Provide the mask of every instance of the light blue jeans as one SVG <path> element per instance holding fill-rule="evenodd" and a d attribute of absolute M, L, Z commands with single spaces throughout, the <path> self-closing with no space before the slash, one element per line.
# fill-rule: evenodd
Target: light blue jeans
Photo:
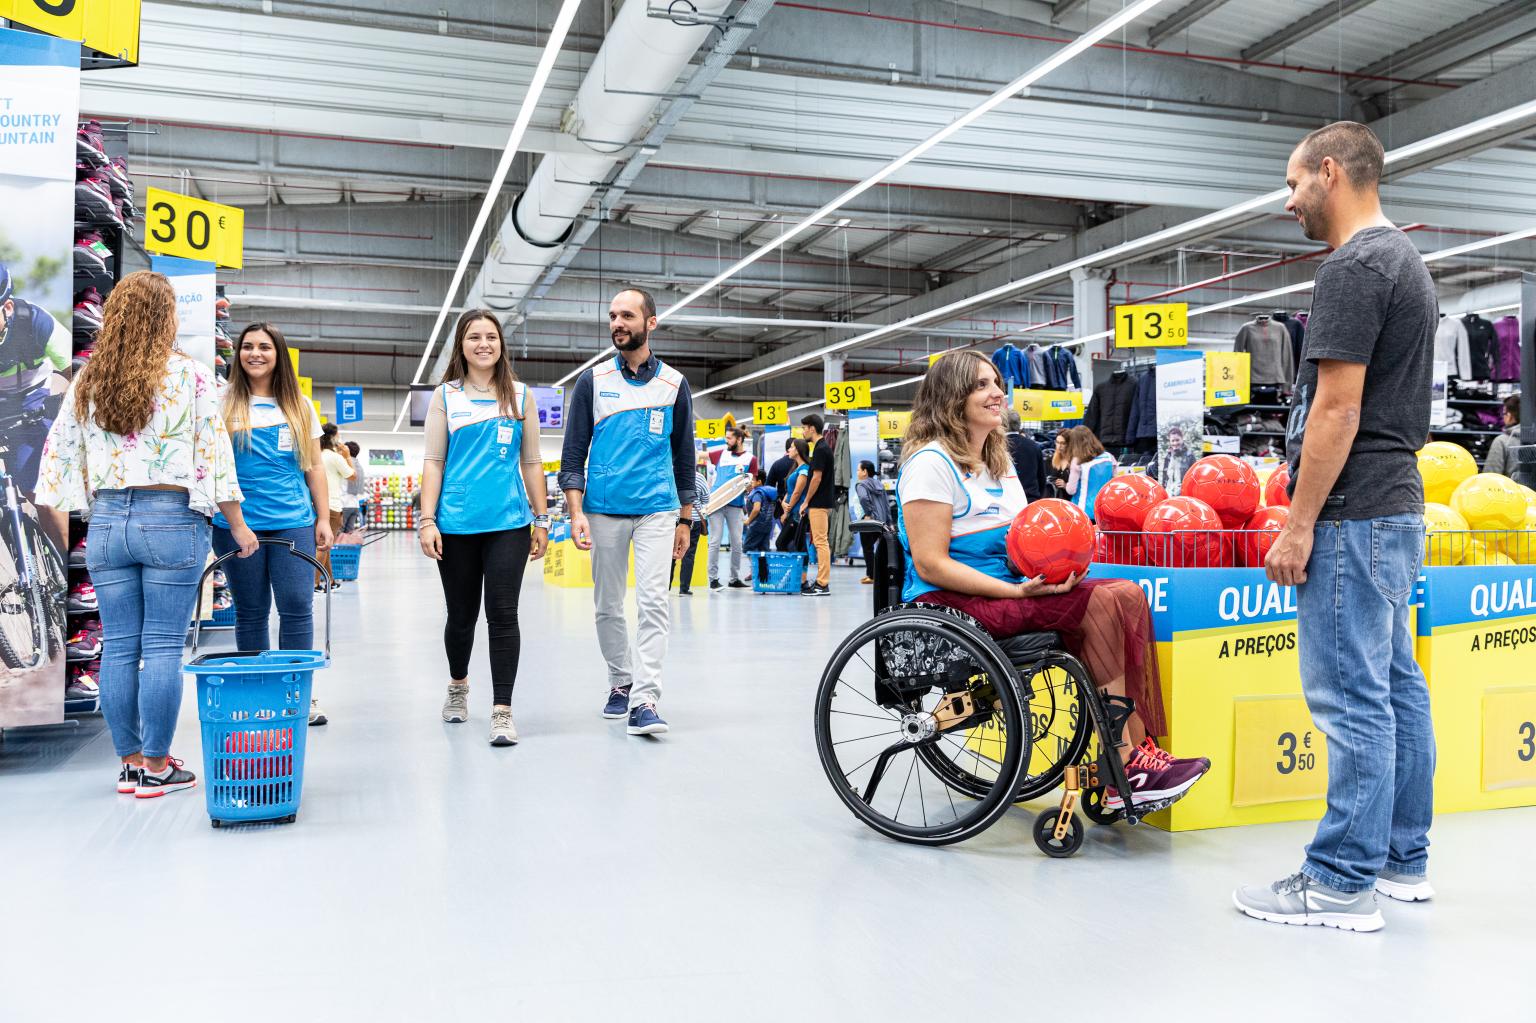
<path fill-rule="evenodd" d="M 274 598 L 279 616 L 279 650 L 305 650 L 313 648 L 314 569 L 312 564 L 283 547 L 264 544 L 249 558 L 232 558 L 222 564 L 235 602 L 236 621 L 235 632 L 237 650 L 244 652 L 266 651 L 271 648 L 269 619 Z M 313 524 L 290 529 L 254 531 L 259 539 L 292 540 L 296 549 L 312 557 L 316 555 L 315 529 Z M 221 557 L 239 550 L 230 530 L 215 526 L 212 543 L 215 554 Z"/>
<path fill-rule="evenodd" d="M 1303 690 L 1315 722 L 1328 739 L 1328 804 L 1301 871 L 1317 882 L 1347 892 L 1367 890 L 1384 868 L 1416 876 L 1426 873 L 1435 749 L 1426 681 L 1414 657 L 1410 607 L 1425 547 L 1422 516 L 1409 514 L 1366 520 L 1318 521 L 1305 583 L 1297 588 L 1300 668 Z"/>
<path fill-rule="evenodd" d="M 99 684 L 103 712 L 119 757 L 140 753 L 153 759 L 169 755 L 182 695 L 181 658 L 210 541 L 210 519 L 189 508 L 187 495 L 181 492 L 131 489 L 97 491 L 88 530 L 86 564 L 97 595 L 103 630 L 103 646 Z"/>

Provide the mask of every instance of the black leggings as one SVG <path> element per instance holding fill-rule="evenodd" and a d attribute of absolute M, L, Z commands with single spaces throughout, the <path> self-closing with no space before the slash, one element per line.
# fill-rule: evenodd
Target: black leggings
<path fill-rule="evenodd" d="M 530 551 L 531 531 L 525 528 L 482 533 L 442 535 L 442 558 L 438 565 L 447 608 L 444 642 L 452 680 L 467 679 L 483 588 L 484 593 L 494 705 L 510 705 L 520 657 L 519 594 Z"/>

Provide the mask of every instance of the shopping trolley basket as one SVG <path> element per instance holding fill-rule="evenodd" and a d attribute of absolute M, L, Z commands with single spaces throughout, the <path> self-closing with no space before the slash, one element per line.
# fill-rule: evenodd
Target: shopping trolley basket
<path fill-rule="evenodd" d="M 360 568 L 360 556 L 363 548 L 383 538 L 388 533 L 383 530 L 372 530 L 365 534 L 360 543 L 335 543 L 330 549 L 330 560 L 334 578 L 343 581 L 352 581 L 358 579 Z"/>

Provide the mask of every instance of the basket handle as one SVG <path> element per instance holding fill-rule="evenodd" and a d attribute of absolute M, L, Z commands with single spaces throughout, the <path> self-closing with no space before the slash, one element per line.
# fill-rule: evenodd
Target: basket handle
<path fill-rule="evenodd" d="M 286 547 L 293 554 L 307 561 L 323 574 L 326 580 L 325 601 L 324 654 L 328 664 L 331 654 L 331 607 L 332 577 L 329 569 L 309 554 L 296 548 L 292 540 L 278 538 L 258 537 L 258 544 Z M 225 562 L 239 554 L 237 549 L 219 557 L 206 566 L 198 581 L 198 593 L 194 618 L 191 656 L 195 657 L 198 649 L 201 628 L 204 584 L 211 573 Z"/>

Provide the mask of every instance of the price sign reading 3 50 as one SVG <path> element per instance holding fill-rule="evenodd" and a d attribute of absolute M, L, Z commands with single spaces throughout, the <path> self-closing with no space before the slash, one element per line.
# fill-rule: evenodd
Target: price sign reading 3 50
<path fill-rule="evenodd" d="M 243 266 L 243 210 L 150 187 L 147 198 L 145 249 L 159 254 L 217 263 L 221 266 L 239 268 Z"/>

